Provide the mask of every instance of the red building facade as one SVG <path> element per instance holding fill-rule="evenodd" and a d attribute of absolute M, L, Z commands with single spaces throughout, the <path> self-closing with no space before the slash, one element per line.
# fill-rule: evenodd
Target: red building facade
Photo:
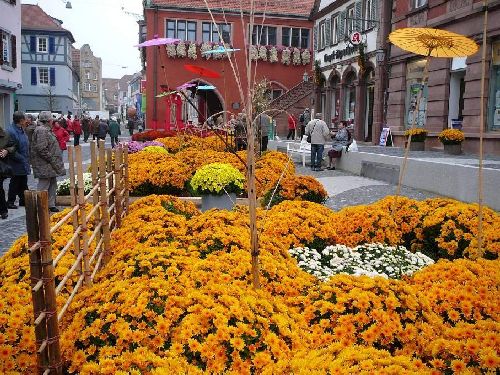
<path fill-rule="evenodd" d="M 311 50 L 313 43 L 312 22 L 309 18 L 315 0 L 298 0 L 285 2 L 280 0 L 257 1 L 253 23 L 255 27 L 250 31 L 249 9 L 244 8 L 242 18 L 240 1 L 228 1 L 223 3 L 214 0 L 208 1 L 212 11 L 212 17 L 203 0 L 176 1 L 172 0 L 154 0 L 144 8 L 148 40 L 157 37 L 170 37 L 182 40 L 178 44 L 159 47 L 147 47 L 146 52 L 146 94 L 147 100 L 146 127 L 156 129 L 170 129 L 189 123 L 201 123 L 210 116 L 221 111 L 229 111 L 236 114 L 242 111 L 244 106 L 240 92 L 247 93 L 247 78 L 246 55 L 252 56 L 251 82 L 258 82 L 266 78 L 271 84 L 269 96 L 276 98 L 302 81 L 305 72 L 311 75 L 313 59 Z M 221 73 L 221 78 L 208 78 L 188 71 L 183 67 L 187 64 L 199 66 Z M 219 48 L 224 44 L 238 50 L 231 59 L 232 63 L 222 54 L 204 55 L 204 51 Z M 185 83 L 194 84 L 186 92 L 192 106 L 180 95 L 175 93 L 159 97 L 163 93 L 168 92 Z M 215 86 L 214 90 L 202 90 L 201 86 Z M 235 79 L 233 68 L 239 79 Z"/>
<path fill-rule="evenodd" d="M 426 141 L 427 149 L 442 146 L 436 136 L 441 130 L 451 127 L 453 119 L 462 119 L 462 124 L 466 139 L 462 146 L 463 151 L 477 153 L 479 149 L 479 132 L 482 125 L 484 132 L 484 153 L 500 155 L 500 29 L 498 20 L 500 16 L 500 0 L 490 0 L 487 31 L 485 91 L 485 123 L 480 125 L 481 63 L 482 49 L 470 57 L 453 59 L 435 58 L 430 59 L 428 84 L 424 87 L 421 86 L 425 62 L 424 58 L 403 51 L 392 45 L 389 63 L 390 73 L 387 113 L 387 122 L 395 136 L 397 146 L 404 143 L 404 130 L 411 126 L 416 95 L 423 89 L 423 100 L 419 108 L 417 126 L 426 128 L 430 133 Z M 392 18 L 393 29 L 408 27 L 433 27 L 458 33 L 474 39 L 481 47 L 482 43 L 484 13 L 482 0 L 399 0 L 394 2 Z"/>

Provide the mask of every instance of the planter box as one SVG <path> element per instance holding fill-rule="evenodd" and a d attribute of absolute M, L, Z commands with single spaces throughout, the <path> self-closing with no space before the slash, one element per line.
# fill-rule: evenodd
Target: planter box
<path fill-rule="evenodd" d="M 410 145 L 410 151 L 425 151 L 425 142 L 419 141 L 412 141 Z"/>
<path fill-rule="evenodd" d="M 229 196 L 227 194 L 221 195 L 203 195 L 202 198 L 202 209 L 201 207 L 202 212 L 208 211 L 209 209 L 216 208 L 220 209 L 231 210 L 236 202 L 236 193 L 230 193 Z"/>
<path fill-rule="evenodd" d="M 461 144 L 444 144 L 444 152 L 445 154 L 456 155 L 460 155 L 462 152 Z"/>
<path fill-rule="evenodd" d="M 60 195 L 56 196 L 56 205 L 59 206 L 71 206 L 71 198 L 68 194 L 68 196 L 58 196 Z"/>

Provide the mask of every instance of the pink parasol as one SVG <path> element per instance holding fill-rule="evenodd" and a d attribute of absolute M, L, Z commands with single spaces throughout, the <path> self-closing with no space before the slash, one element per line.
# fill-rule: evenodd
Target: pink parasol
<path fill-rule="evenodd" d="M 141 47 L 157 46 L 171 44 L 173 44 L 180 41 L 180 39 L 168 38 L 153 38 L 155 39 L 148 40 L 135 46 L 136 47 L 143 48 Z"/>
<path fill-rule="evenodd" d="M 183 84 L 177 87 L 176 86 L 176 90 L 180 90 L 196 86 L 196 84 L 187 82 Z"/>

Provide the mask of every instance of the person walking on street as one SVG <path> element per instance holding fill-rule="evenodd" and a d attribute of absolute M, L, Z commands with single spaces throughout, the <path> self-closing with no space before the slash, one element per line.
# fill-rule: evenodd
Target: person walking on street
<path fill-rule="evenodd" d="M 301 127 L 301 137 L 302 137 L 306 134 L 305 132 L 305 128 L 307 124 L 311 121 L 311 117 L 310 112 L 308 108 L 306 108 L 300 116 L 299 120 Z"/>
<path fill-rule="evenodd" d="M 93 138 L 93 140 L 97 140 L 98 139 L 99 127 L 100 122 L 99 115 L 96 115 L 95 119 L 93 120 L 92 121 L 91 126 L 91 130 Z"/>
<path fill-rule="evenodd" d="M 59 146 L 62 151 L 67 150 L 67 141 L 70 139 L 69 134 L 61 125 L 59 121 L 60 120 L 58 120 L 54 122 L 53 127 L 53 132 L 55 135 L 59 144 Z"/>
<path fill-rule="evenodd" d="M 111 139 L 111 143 L 113 149 L 119 142 L 118 138 L 121 133 L 120 126 L 117 121 L 113 118 L 110 120 L 109 127 L 109 132 Z"/>
<path fill-rule="evenodd" d="M 74 139 L 74 145 L 75 147 L 79 145 L 80 141 L 80 137 L 82 133 L 82 127 L 80 121 L 81 120 L 77 117 L 76 116 L 72 122 L 72 126 Z"/>
<path fill-rule="evenodd" d="M 81 122 L 82 129 L 84 137 L 84 142 L 87 144 L 91 129 L 91 123 L 90 118 L 86 117 L 88 116 L 83 116 Z"/>
<path fill-rule="evenodd" d="M 98 140 L 105 140 L 107 134 L 109 130 L 109 127 L 107 123 L 103 118 L 99 123 L 98 132 L 97 136 Z"/>
<path fill-rule="evenodd" d="M 8 213 L 7 202 L 5 198 L 5 192 L 3 186 L 4 180 L 12 176 L 10 165 L 8 163 L 8 157 L 14 154 L 16 150 L 15 149 L 14 143 L 11 139 L 8 132 L 7 132 L 0 126 L 0 216 L 3 220 L 8 218 Z"/>
<path fill-rule="evenodd" d="M 267 151 L 268 139 L 268 137 L 271 125 L 271 119 L 268 115 L 264 113 L 259 116 L 258 123 L 258 128 L 260 131 L 260 139 L 261 153 Z"/>
<path fill-rule="evenodd" d="M 311 120 L 307 125 L 305 130 L 305 134 L 311 137 L 311 167 L 313 171 L 322 171 L 321 165 L 323 157 L 324 145 L 329 140 L 330 136 L 330 131 L 327 125 L 322 119 L 322 114 L 317 112 L 315 120 Z"/>
<path fill-rule="evenodd" d="M 8 209 L 15 209 L 19 208 L 15 204 L 17 197 L 19 197 L 19 206 L 24 206 L 24 191 L 28 189 L 28 176 L 31 172 L 29 160 L 29 141 L 25 131 L 27 124 L 25 116 L 23 112 L 15 112 L 13 115 L 13 122 L 7 129 L 8 134 L 13 142 L 16 149 L 15 153 L 11 155 L 8 162 L 12 169 L 12 176 L 10 180 L 7 203 Z"/>
<path fill-rule="evenodd" d="M 135 124 L 133 119 L 131 118 L 129 118 L 127 123 L 127 127 L 129 131 L 129 135 L 132 136 L 134 132 Z"/>
<path fill-rule="evenodd" d="M 290 139 L 291 136 L 292 140 L 295 140 L 295 134 L 297 122 L 296 117 L 292 114 L 288 114 L 288 127 L 289 131 L 287 136 L 287 140 Z"/>
<path fill-rule="evenodd" d="M 49 201 L 49 210 L 52 212 L 60 212 L 56 205 L 57 176 L 63 176 L 66 174 L 61 150 L 57 139 L 52 130 L 53 122 L 50 111 L 42 111 L 39 116 L 39 125 L 35 128 L 30 146 L 30 158 L 33 169 L 34 177 L 38 179 L 38 183 L 37 190 L 42 191 L 48 191 Z"/>

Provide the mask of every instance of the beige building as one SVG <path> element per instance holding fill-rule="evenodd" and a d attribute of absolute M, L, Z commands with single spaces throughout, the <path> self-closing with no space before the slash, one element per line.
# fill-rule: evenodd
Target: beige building
<path fill-rule="evenodd" d="M 79 61 L 81 104 L 82 110 L 90 110 L 97 111 L 104 110 L 103 96 L 102 91 L 102 62 L 101 58 L 94 56 L 93 52 L 88 44 L 84 44 L 79 50 L 73 50 L 73 58 L 76 63 Z"/>

